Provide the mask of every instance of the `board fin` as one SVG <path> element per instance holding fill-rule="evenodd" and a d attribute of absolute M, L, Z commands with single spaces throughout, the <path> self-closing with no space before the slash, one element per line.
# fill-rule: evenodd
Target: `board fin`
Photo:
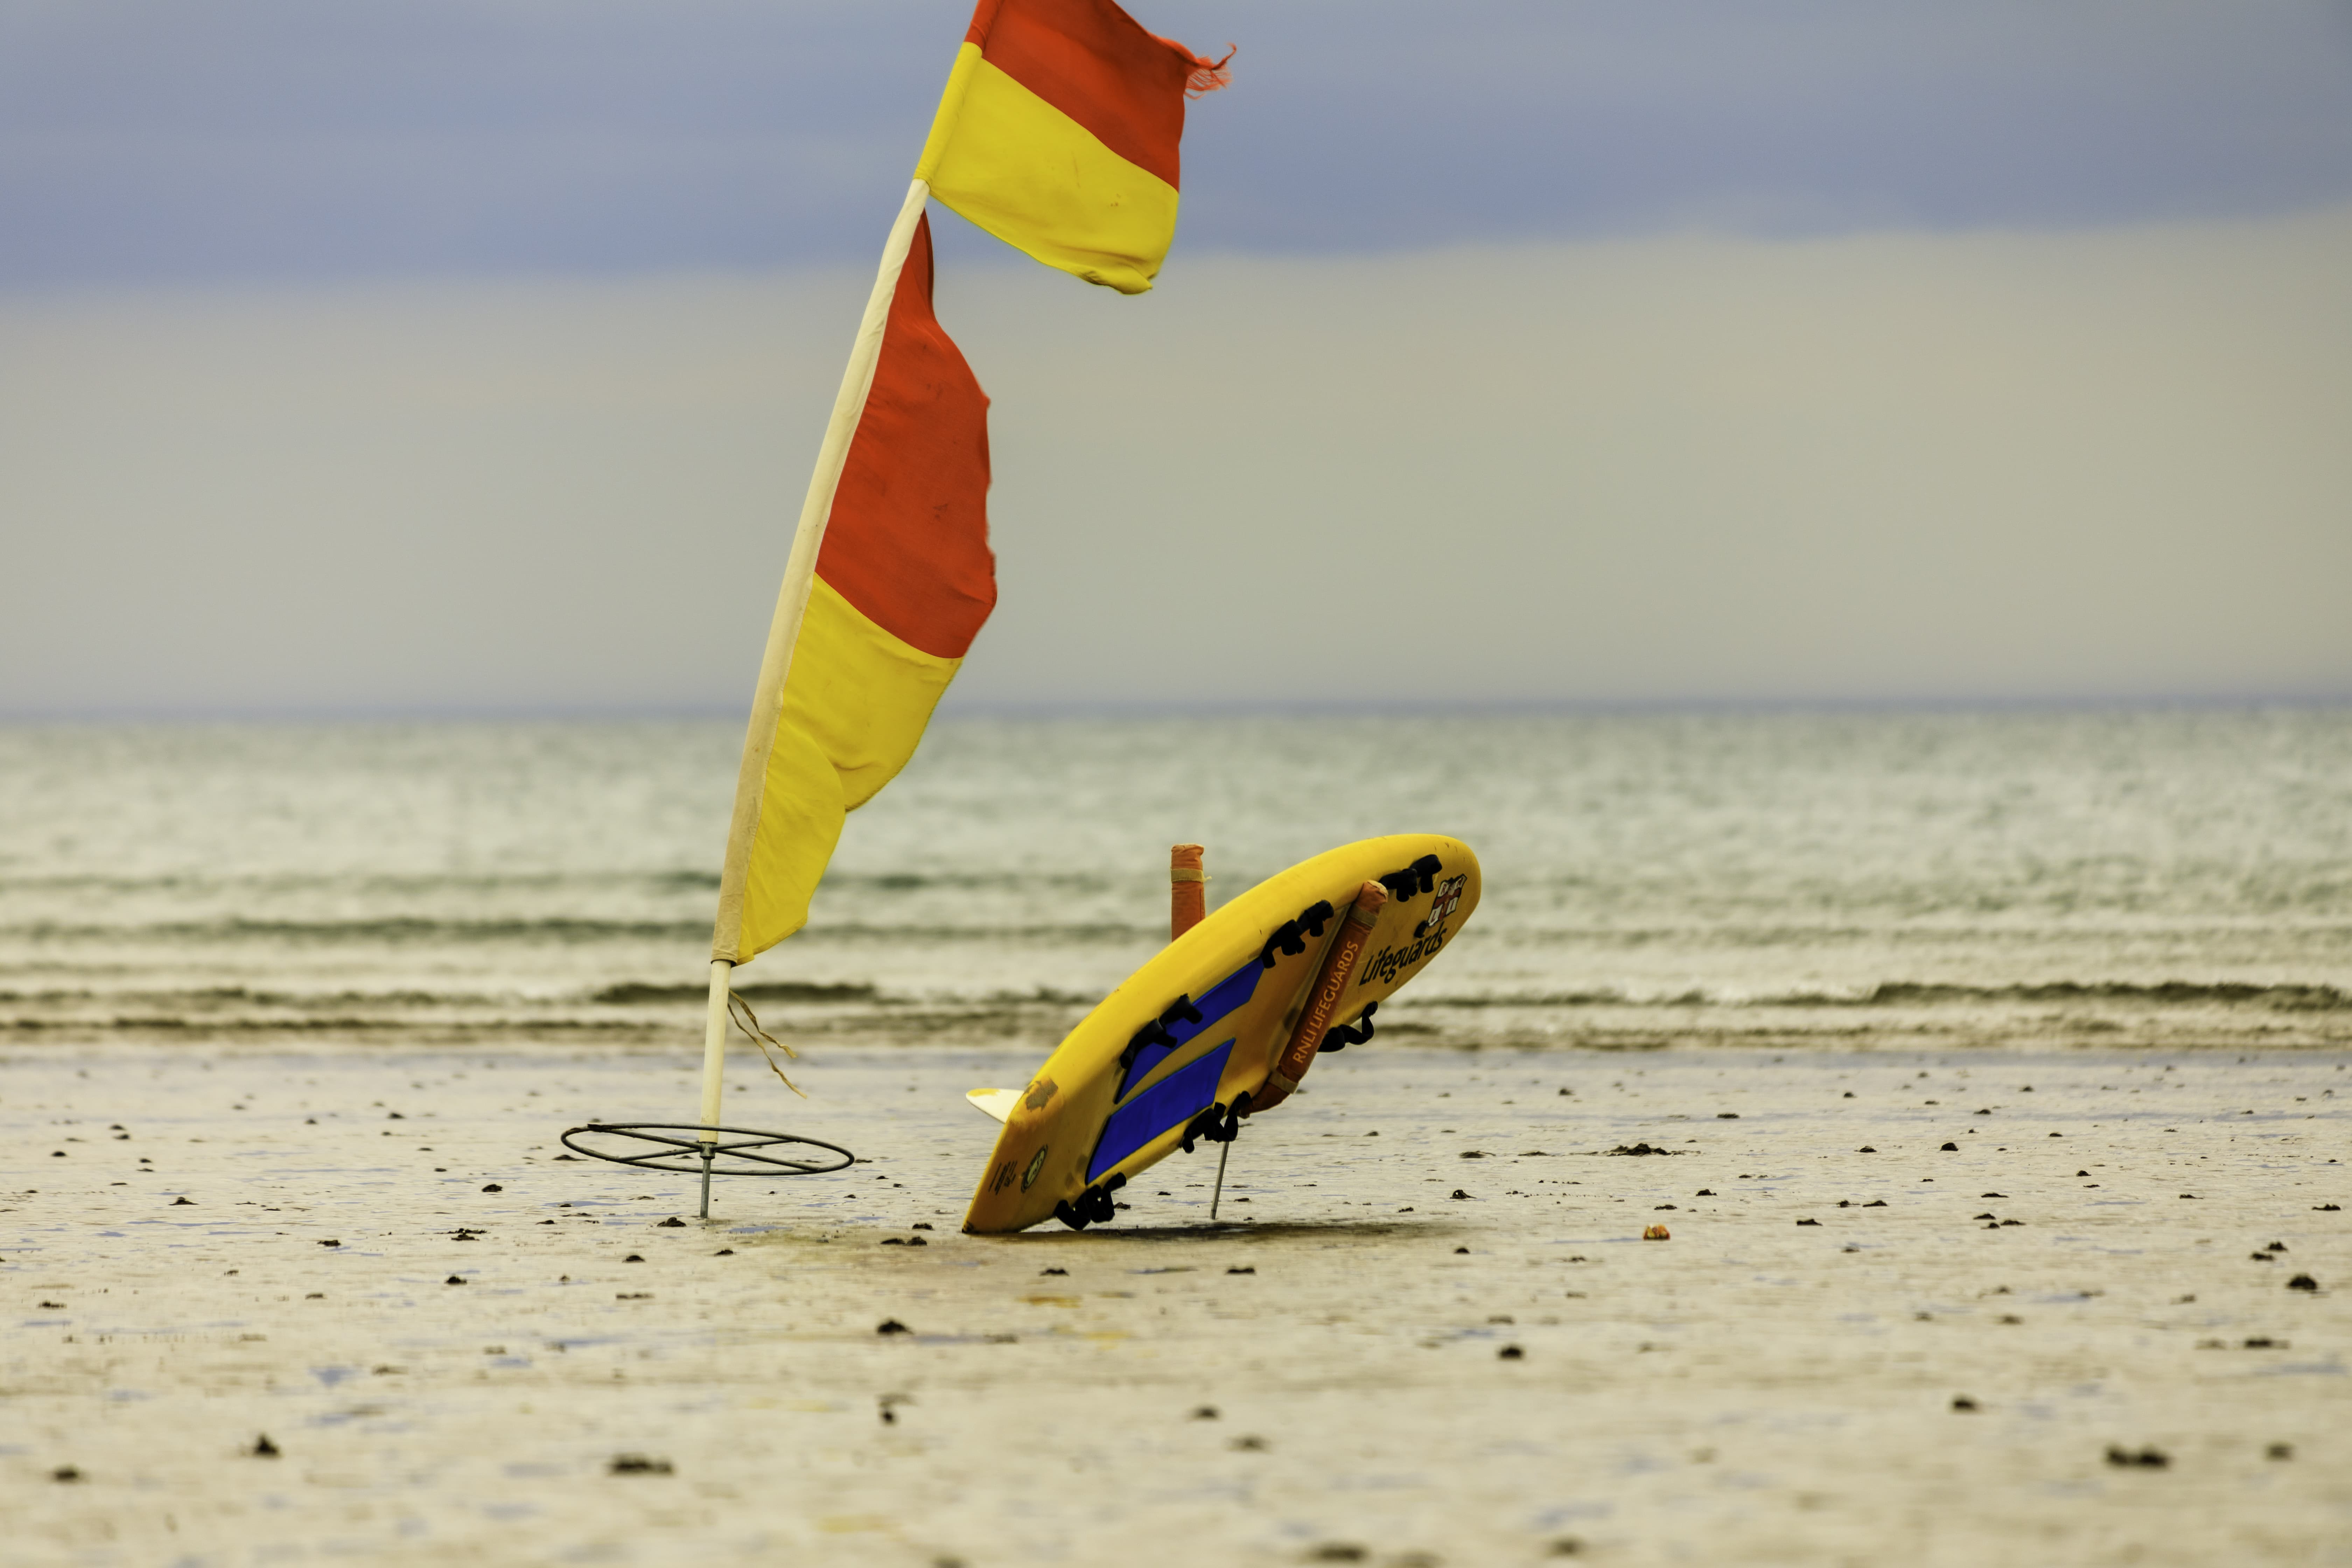
<path fill-rule="evenodd" d="M 967 1092 L 967 1098 L 975 1107 L 999 1122 L 1004 1122 L 1022 1099 L 1022 1091 L 1017 1089 L 976 1089 Z"/>

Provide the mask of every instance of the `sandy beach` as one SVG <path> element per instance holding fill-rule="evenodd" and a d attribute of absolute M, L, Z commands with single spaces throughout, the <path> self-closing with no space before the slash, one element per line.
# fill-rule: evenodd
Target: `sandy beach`
<path fill-rule="evenodd" d="M 1131 1563 L 2352 1563 L 2352 1222 L 2344 1053 L 1455 1052 L 1363 1047 L 1321 1065 L 1300 1097 L 1235 1144 L 1221 1224 L 1207 1217 L 1213 1150 L 1157 1166 L 1112 1228 L 967 1238 L 956 1227 L 993 1131 L 961 1091 L 1023 1081 L 1034 1052 L 830 1047 L 806 1066 L 803 1106 L 751 1063 L 734 1063 L 733 1119 L 844 1142 L 862 1163 L 836 1176 L 724 1183 L 707 1226 L 688 1182 L 560 1157 L 562 1128 L 587 1120 L 675 1119 L 692 1098 L 684 1052 L 175 1050 L 116 1043 L 16 1050 L 4 1067 L 11 1189 L 0 1207 L 0 1268 L 12 1295 L 0 1384 L 0 1496 L 13 1563 L 548 1562 Z"/>

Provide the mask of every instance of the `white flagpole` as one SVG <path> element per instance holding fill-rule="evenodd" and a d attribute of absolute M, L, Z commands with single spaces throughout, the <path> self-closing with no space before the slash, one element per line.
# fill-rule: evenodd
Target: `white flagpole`
<path fill-rule="evenodd" d="M 706 1026 L 699 1127 L 715 1131 L 720 1116 L 730 970 L 741 956 L 738 945 L 750 852 L 760 821 L 766 765 L 779 720 L 782 700 L 835 496 L 877 368 L 898 283 L 930 192 L 926 180 L 913 180 L 889 235 L 837 395 L 797 524 L 763 658 L 748 730 L 722 878 Z M 705 1170 L 704 1217 L 708 1218 L 708 1176 L 716 1140 L 701 1139 Z"/>

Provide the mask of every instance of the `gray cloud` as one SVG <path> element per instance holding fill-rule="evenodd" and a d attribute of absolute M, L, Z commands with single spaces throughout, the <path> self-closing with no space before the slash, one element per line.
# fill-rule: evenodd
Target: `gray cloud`
<path fill-rule="evenodd" d="M 2048 235 L 1877 235 L 1785 242 L 1689 237 L 1475 247 L 1381 258 L 1196 258 L 1140 300 L 1118 299 L 1029 264 L 943 268 L 939 308 L 994 398 L 992 517 L 1003 596 L 950 700 L 963 703 L 1805 700 L 2352 696 L 2341 584 L 2351 580 L 2352 211 L 2292 220 Z M 763 277 L 349 287 L 295 294 L 210 290 L 0 302 L 0 713 L 741 708 L 866 274 L 845 267 Z"/>
<path fill-rule="evenodd" d="M 2048 227 L 2273 214 L 2352 199 L 2352 12 L 2339 0 L 2284 0 L 2254 7 L 2115 0 L 2059 6 L 2012 0 L 1960 6 L 1902 0 L 1412 5 L 1294 0 L 1281 6 L 1169 0 L 1136 7 L 1148 24 L 1204 48 L 1241 43 L 1235 88 L 1195 107 L 1187 143 L 1187 252 L 1342 253 L 1694 228 L 1790 236 L 1898 227 Z M 761 5 L 743 0 L 507 0 L 503 3 L 96 0 L 13 0 L 0 23 L 0 286 L 646 270 L 864 262 L 910 167 L 969 8 L 959 0 Z"/>

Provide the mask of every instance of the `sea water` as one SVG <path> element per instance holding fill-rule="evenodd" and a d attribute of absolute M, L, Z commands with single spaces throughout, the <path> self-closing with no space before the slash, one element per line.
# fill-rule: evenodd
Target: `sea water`
<path fill-rule="evenodd" d="M 2352 1043 L 2352 710 L 941 719 L 904 775 L 850 820 L 806 930 L 738 973 L 763 1021 L 793 1042 L 1027 1043 L 1040 1052 L 1166 939 L 1168 845 L 1206 844 L 1213 906 L 1297 860 L 1350 839 L 1402 830 L 1454 834 L 1481 856 L 1486 899 L 1458 940 L 1380 1019 L 1381 1037 L 1471 1047 L 2107 1047 L 2223 1049 Z M 17 1043 L 109 1039 L 388 1044 L 605 1040 L 698 1051 L 710 921 L 740 742 L 740 721 L 16 727 L 0 730 L 0 1024 Z"/>

